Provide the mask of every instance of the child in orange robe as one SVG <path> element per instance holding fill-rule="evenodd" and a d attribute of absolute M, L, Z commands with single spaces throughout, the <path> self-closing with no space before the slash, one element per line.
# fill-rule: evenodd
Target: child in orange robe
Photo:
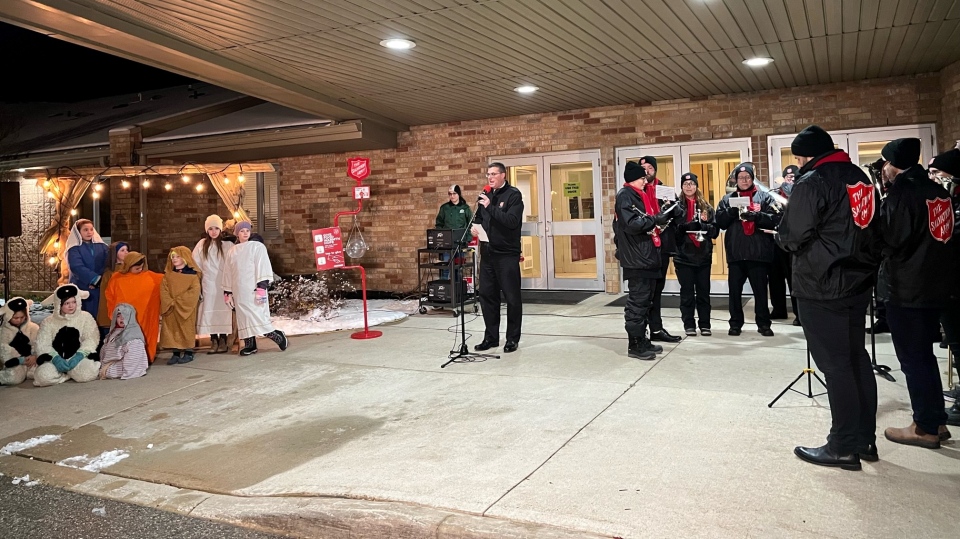
<path fill-rule="evenodd" d="M 147 354 L 150 364 L 155 360 L 160 330 L 160 288 L 164 274 L 148 271 L 145 255 L 131 250 L 126 256 L 120 269 L 113 275 L 108 283 L 106 295 L 108 306 L 108 312 L 113 312 L 118 304 L 125 303 L 132 305 L 136 311 L 136 317 L 144 335 Z"/>

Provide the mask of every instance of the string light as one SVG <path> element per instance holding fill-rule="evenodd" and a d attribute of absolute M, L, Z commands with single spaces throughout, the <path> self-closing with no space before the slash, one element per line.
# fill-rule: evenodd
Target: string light
<path fill-rule="evenodd" d="M 196 191 L 198 192 L 202 192 L 204 188 L 203 184 L 202 183 L 196 185 Z"/>
<path fill-rule="evenodd" d="M 59 250 L 60 246 L 60 244 L 59 240 L 54 242 L 54 248 Z"/>
<path fill-rule="evenodd" d="M 184 174 L 181 178 L 184 183 L 189 183 L 190 181 L 190 177 L 186 174 Z"/>
<path fill-rule="evenodd" d="M 173 190 L 172 189 L 172 184 L 168 182 L 167 181 L 164 185 L 164 189 L 167 191 Z"/>
<path fill-rule="evenodd" d="M 45 179 L 43 183 L 43 187 L 45 190 L 49 190 L 51 185 L 51 183 L 49 179 Z"/>
<path fill-rule="evenodd" d="M 100 192 L 102 189 L 102 185 L 98 183 L 96 185 L 95 183 L 94 189 L 96 192 Z"/>
<path fill-rule="evenodd" d="M 122 179 L 121 185 L 123 189 L 129 189 L 130 185 L 130 183 L 128 180 L 124 179 L 123 181 Z"/>
<path fill-rule="evenodd" d="M 92 194 L 92 198 L 97 199 L 101 196 L 100 195 L 98 192 L 94 191 Z"/>
<path fill-rule="evenodd" d="M 47 191 L 47 197 L 53 199 L 54 197 L 54 193 L 51 191 Z"/>
<path fill-rule="evenodd" d="M 148 179 L 144 179 L 142 182 L 142 186 L 145 188 L 149 188 L 151 184 L 150 180 Z"/>
<path fill-rule="evenodd" d="M 238 219 L 240 218 L 240 214 L 239 211 L 234 211 L 233 214 L 234 219 Z"/>
<path fill-rule="evenodd" d="M 225 176 L 224 179 L 224 184 L 229 184 L 230 182 L 230 178 Z"/>
<path fill-rule="evenodd" d="M 49 265 L 54 266 L 56 265 L 57 259 L 57 258 L 53 256 L 48 259 L 48 261 Z"/>
<path fill-rule="evenodd" d="M 240 174 L 237 179 L 239 183 L 244 183 L 245 181 L 245 176 L 242 174 Z"/>
<path fill-rule="evenodd" d="M 70 211 L 70 215 L 72 216 L 76 216 L 77 214 L 77 210 L 75 209 L 71 209 Z"/>

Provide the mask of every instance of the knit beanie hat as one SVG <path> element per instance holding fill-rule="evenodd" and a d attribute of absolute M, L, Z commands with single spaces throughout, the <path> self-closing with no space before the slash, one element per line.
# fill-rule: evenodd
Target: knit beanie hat
<path fill-rule="evenodd" d="M 636 162 L 632 161 L 627 161 L 624 171 L 624 181 L 628 183 L 635 181 L 646 176 L 646 174 L 642 166 Z"/>
<path fill-rule="evenodd" d="M 790 174 L 796 175 L 799 171 L 799 167 L 795 165 L 790 165 L 786 167 L 785 167 L 782 172 L 782 176 L 785 177 Z"/>
<path fill-rule="evenodd" d="M 734 170 L 734 178 L 736 179 L 740 172 L 748 172 L 752 180 L 756 179 L 755 171 L 753 165 L 750 163 L 745 162 L 738 165 Z"/>
<path fill-rule="evenodd" d="M 235 224 L 234 229 L 234 233 L 238 235 L 240 231 L 244 229 L 251 230 L 252 232 L 252 224 L 248 221 L 240 221 Z"/>
<path fill-rule="evenodd" d="M 921 150 L 921 142 L 919 138 L 902 138 L 893 140 L 885 145 L 881 152 L 882 157 L 894 167 L 901 170 L 907 169 L 919 163 Z"/>
<path fill-rule="evenodd" d="M 827 153 L 835 149 L 834 142 L 829 134 L 817 125 L 811 125 L 800 132 L 795 138 L 791 144 L 791 151 L 794 155 L 802 157 L 817 157 Z"/>
<path fill-rule="evenodd" d="M 691 181 L 698 187 L 699 187 L 697 175 L 689 172 L 681 175 L 681 187 L 685 182 Z"/>
<path fill-rule="evenodd" d="M 222 219 L 217 215 L 209 215 L 205 221 L 204 230 L 207 230 L 213 227 L 223 230 L 223 223 Z"/>
<path fill-rule="evenodd" d="M 960 178 L 960 149 L 955 148 L 940 154 L 933 158 L 930 167 L 947 173 L 956 178 Z"/>
<path fill-rule="evenodd" d="M 655 172 L 657 171 L 657 162 L 655 157 L 651 156 L 645 156 L 640 158 L 639 163 L 641 165 L 648 164 L 652 166 Z"/>
<path fill-rule="evenodd" d="M 462 194 L 461 189 L 459 185 L 453 185 L 448 189 L 448 193 L 451 191 L 455 192 L 456 194 L 462 198 Z"/>

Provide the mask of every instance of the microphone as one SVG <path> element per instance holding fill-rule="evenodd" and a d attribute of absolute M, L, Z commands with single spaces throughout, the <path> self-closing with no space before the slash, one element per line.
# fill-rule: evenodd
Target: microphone
<path fill-rule="evenodd" d="M 490 185 L 489 184 L 485 186 L 484 186 L 482 195 L 483 194 L 489 195 L 492 189 Z M 480 196 L 478 196 L 478 203 L 480 200 Z"/>

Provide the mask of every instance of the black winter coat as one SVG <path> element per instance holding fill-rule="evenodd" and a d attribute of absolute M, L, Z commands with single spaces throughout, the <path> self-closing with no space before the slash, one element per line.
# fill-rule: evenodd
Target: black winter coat
<path fill-rule="evenodd" d="M 813 300 L 831 300 L 851 297 L 862 293 L 872 288 L 880 258 L 879 225 L 879 194 L 865 173 L 851 162 L 845 151 L 833 151 L 809 162 L 801 168 L 779 225 L 776 240 L 783 249 L 792 254 L 792 295 L 798 298 Z M 858 204 L 857 221 L 853 211 L 854 204 Z"/>
<path fill-rule="evenodd" d="M 641 270 L 659 270 L 661 265 L 660 248 L 655 246 L 650 232 L 655 228 L 655 222 L 653 216 L 647 214 L 643 199 L 635 190 L 629 187 L 622 187 L 616 195 L 615 212 L 613 227 L 614 231 L 614 240 L 616 248 L 615 256 L 623 268 Z"/>
<path fill-rule="evenodd" d="M 715 220 L 715 213 L 712 209 L 708 211 L 708 221 L 697 221 L 696 217 L 688 223 L 685 216 L 675 220 L 675 228 L 676 251 L 674 258 L 674 264 L 693 266 L 708 266 L 712 264 L 713 248 L 713 240 L 719 236 L 719 229 Z M 698 248 L 690 237 L 689 232 L 704 231 L 703 237 Z M 685 200 L 680 200 L 681 206 L 685 208 L 686 204 Z"/>
<path fill-rule="evenodd" d="M 758 189 L 752 197 L 752 202 L 760 204 L 760 211 L 753 235 L 747 235 L 744 231 L 742 223 L 729 202 L 731 197 L 739 193 L 735 191 L 724 196 L 718 205 L 716 215 L 716 222 L 721 229 L 726 231 L 725 242 L 727 262 L 756 261 L 770 263 L 774 260 L 775 242 L 772 235 L 760 229 L 774 230 L 779 222 L 780 215 L 775 208 L 776 204 L 774 200 L 769 194 Z"/>
<path fill-rule="evenodd" d="M 516 255 L 521 255 L 521 226 L 524 206 L 521 191 L 506 182 L 501 188 L 489 193 L 490 203 L 488 207 L 479 206 L 474 223 L 481 224 L 488 235 L 489 241 L 486 245 L 481 245 L 481 256 L 485 254 Z"/>
<path fill-rule="evenodd" d="M 942 186 L 930 179 L 922 166 L 916 165 L 900 173 L 889 188 L 881 209 L 881 229 L 884 246 L 884 254 L 880 272 L 879 298 L 896 306 L 915 308 L 940 308 L 946 304 L 951 294 L 952 283 L 957 279 L 958 271 L 956 256 L 957 250 L 950 244 L 959 240 L 955 236 L 946 243 L 935 238 L 935 234 L 946 239 L 943 231 L 953 226 L 953 213 L 948 194 Z"/>

